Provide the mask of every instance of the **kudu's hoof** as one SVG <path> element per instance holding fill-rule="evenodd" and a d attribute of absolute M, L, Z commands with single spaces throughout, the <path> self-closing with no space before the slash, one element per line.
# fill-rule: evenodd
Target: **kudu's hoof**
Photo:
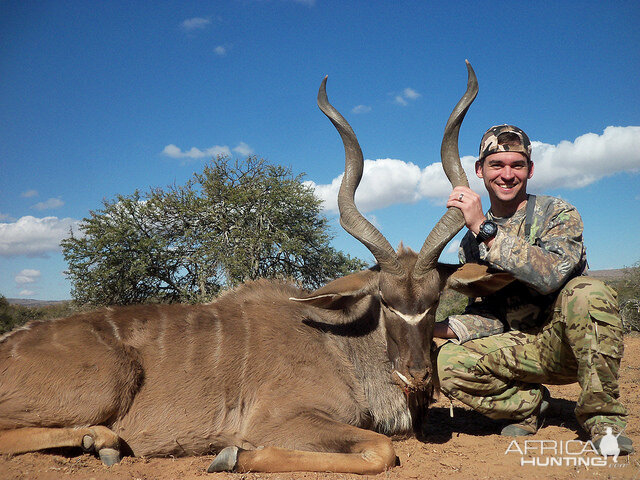
<path fill-rule="evenodd" d="M 84 435 L 82 439 L 82 449 L 86 452 L 93 452 L 94 450 L 95 441 L 93 437 L 90 435 Z"/>
<path fill-rule="evenodd" d="M 233 471 L 235 467 L 237 462 L 237 458 L 239 449 L 235 446 L 230 446 L 225 448 L 220 452 L 209 466 L 207 470 L 208 473 L 231 471 Z"/>
<path fill-rule="evenodd" d="M 111 448 L 101 448 L 98 453 L 101 460 L 106 466 L 111 466 L 120 462 L 121 458 L 118 450 Z"/>

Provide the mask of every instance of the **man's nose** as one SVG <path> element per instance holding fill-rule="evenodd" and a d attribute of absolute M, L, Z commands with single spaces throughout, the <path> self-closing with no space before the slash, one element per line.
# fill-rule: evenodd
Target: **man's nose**
<path fill-rule="evenodd" d="M 502 177 L 509 179 L 514 177 L 514 174 L 512 169 L 510 166 L 506 166 L 504 167 L 503 168 L 501 174 Z"/>

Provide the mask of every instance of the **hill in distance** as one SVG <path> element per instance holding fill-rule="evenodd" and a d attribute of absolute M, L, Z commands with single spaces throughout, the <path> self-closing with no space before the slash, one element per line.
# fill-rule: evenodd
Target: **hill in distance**
<path fill-rule="evenodd" d="M 32 299 L 10 298 L 6 298 L 7 302 L 11 305 L 18 305 L 30 307 L 40 307 L 54 305 L 71 301 L 69 300 L 64 300 L 60 301 L 52 300 L 40 300 Z"/>
<path fill-rule="evenodd" d="M 58 304 L 70 301 L 71 300 L 63 300 L 59 301 L 51 300 L 22 299 L 18 298 L 7 298 L 8 303 L 14 305 L 20 305 L 30 307 L 40 307 Z M 589 270 L 588 275 L 606 281 L 613 281 L 621 279 L 624 275 L 625 269 L 606 269 L 602 270 Z"/>

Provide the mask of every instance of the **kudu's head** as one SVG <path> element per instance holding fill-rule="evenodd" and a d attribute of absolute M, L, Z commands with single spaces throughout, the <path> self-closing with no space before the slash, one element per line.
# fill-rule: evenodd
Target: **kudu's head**
<path fill-rule="evenodd" d="M 456 208 L 449 208 L 427 237 L 419 254 L 400 246 L 397 253 L 382 234 L 358 211 L 354 201 L 354 195 L 363 173 L 363 155 L 355 134 L 346 120 L 327 100 L 325 76 L 318 94 L 318 105 L 335 126 L 342 138 L 345 150 L 345 171 L 338 197 L 341 226 L 367 247 L 377 261 L 377 267 L 336 280 L 316 291 L 304 300 L 319 307 L 334 309 L 349 309 L 366 297 L 370 298 L 386 330 L 388 357 L 393 366 L 393 380 L 407 390 L 425 390 L 431 385 L 433 372 L 431 356 L 435 313 L 446 279 L 453 269 L 438 264 L 438 258 L 444 247 L 464 225 L 462 213 Z M 454 109 L 446 125 L 441 151 L 442 165 L 452 185 L 469 185 L 461 164 L 458 151 L 458 136 L 461 123 L 478 90 L 477 80 L 471 66 L 467 61 L 468 75 L 467 91 Z"/>

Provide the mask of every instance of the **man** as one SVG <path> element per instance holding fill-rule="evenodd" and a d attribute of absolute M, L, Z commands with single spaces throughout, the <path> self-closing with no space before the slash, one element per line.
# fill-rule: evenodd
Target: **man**
<path fill-rule="evenodd" d="M 434 336 L 451 340 L 440 347 L 437 363 L 442 391 L 493 419 L 509 419 L 515 422 L 502 429 L 502 435 L 521 436 L 536 434 L 543 413 L 548 406 L 548 390 L 540 384 L 565 384 L 578 382 L 582 389 L 575 411 L 578 420 L 598 449 L 601 440 L 609 427 L 617 436 L 621 453 L 633 452 L 631 440 L 622 433 L 625 429 L 627 412 L 619 400 L 618 372 L 623 350 L 623 334 L 615 292 L 600 281 L 584 276 L 587 264 L 582 236 L 583 226 L 580 216 L 574 207 L 561 199 L 527 194 L 527 182 L 534 173 L 530 140 L 521 129 L 507 124 L 490 128 L 482 138 L 479 158 L 475 165 L 476 175 L 482 179 L 489 194 L 491 209 L 484 215 L 480 196 L 467 187 L 455 187 L 447 203 L 447 207 L 455 206 L 462 211 L 468 231 L 461 243 L 460 262 L 477 262 L 509 273 L 516 279 L 494 294 L 471 301 L 463 315 L 454 315 L 436 325 Z"/>

